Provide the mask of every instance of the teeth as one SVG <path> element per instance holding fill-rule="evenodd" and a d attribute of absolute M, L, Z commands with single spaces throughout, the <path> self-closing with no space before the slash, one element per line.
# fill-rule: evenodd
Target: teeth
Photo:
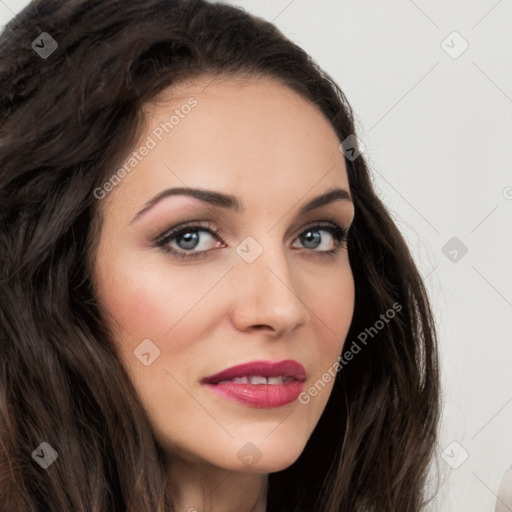
<path fill-rule="evenodd" d="M 244 377 L 239 377 L 228 380 L 224 380 L 219 382 L 218 384 L 226 383 L 230 382 L 240 384 L 249 384 L 247 383 L 258 385 L 264 384 L 275 385 L 281 385 L 290 380 L 292 378 L 282 376 L 270 377 L 267 378 L 262 376 L 242 376 Z"/>
<path fill-rule="evenodd" d="M 249 382 L 252 384 L 267 384 L 267 378 L 266 378 L 262 376 L 250 376 L 249 378 Z"/>

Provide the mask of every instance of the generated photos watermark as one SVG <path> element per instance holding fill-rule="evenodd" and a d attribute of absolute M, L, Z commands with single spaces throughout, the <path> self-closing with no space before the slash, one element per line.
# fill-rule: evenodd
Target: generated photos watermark
<path fill-rule="evenodd" d="M 380 319 L 375 322 L 373 326 L 366 328 L 358 334 L 357 339 L 353 341 L 349 349 L 337 358 L 337 361 L 310 387 L 299 395 L 299 402 L 305 405 L 309 403 L 312 397 L 316 396 L 331 380 L 335 378 L 337 372 L 349 363 L 353 359 L 354 355 L 358 354 L 362 349 L 358 342 L 366 346 L 370 335 L 371 339 L 391 321 L 396 315 L 396 313 L 402 311 L 402 305 L 396 302 L 385 313 L 380 315 Z"/>
<path fill-rule="evenodd" d="M 147 155 L 163 140 L 164 136 L 169 134 L 178 124 L 190 114 L 193 108 L 197 106 L 198 102 L 195 98 L 191 97 L 182 105 L 178 108 L 174 109 L 174 114 L 170 116 L 169 120 L 161 123 L 154 129 L 137 151 L 134 151 L 121 168 L 120 168 L 100 187 L 94 189 L 94 196 L 99 200 L 104 199 L 110 191 L 112 191 Z"/>

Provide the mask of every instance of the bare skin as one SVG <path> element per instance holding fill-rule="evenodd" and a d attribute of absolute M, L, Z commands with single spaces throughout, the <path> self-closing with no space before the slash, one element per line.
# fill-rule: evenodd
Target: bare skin
<path fill-rule="evenodd" d="M 257 408 L 217 395 L 201 384 L 201 379 L 229 367 L 256 360 L 279 361 L 291 358 L 306 367 L 305 391 L 322 378 L 340 354 L 354 313 L 354 283 L 346 246 L 342 241 L 335 255 L 326 252 L 336 248 L 336 235 L 323 227 L 312 229 L 313 238 L 303 238 L 310 227 L 331 222 L 346 230 L 353 220 L 354 208 L 350 198 L 338 199 L 299 216 L 299 207 L 335 187 L 350 192 L 343 154 L 338 150 L 339 140 L 330 124 L 315 106 L 276 81 L 261 78 L 204 78 L 167 89 L 147 111 L 147 129 L 134 151 L 151 138 L 157 143 L 101 202 L 104 223 L 96 256 L 94 278 L 99 297 L 114 333 L 120 358 L 133 381 L 150 420 L 155 437 L 168 456 L 170 483 L 178 512 L 266 512 L 268 474 L 288 468 L 300 456 L 325 407 L 333 386 L 333 379 L 305 404 L 296 400 L 283 406 Z M 198 188 L 236 196 L 244 211 L 229 210 L 185 195 L 170 195 L 136 216 L 154 196 L 173 187 Z M 170 131 L 158 139 L 153 131 L 192 97 L 197 101 Z M 193 222 L 188 239 L 176 237 L 166 243 L 172 254 L 152 243 L 155 237 Z M 150 340 L 151 364 L 145 365 L 134 353 L 143 340 Z M 196 253 L 196 259 L 181 260 L 175 253 Z M 217 236 L 197 227 L 197 223 L 221 231 Z M 256 260 L 249 262 L 241 256 L 262 250 Z"/>

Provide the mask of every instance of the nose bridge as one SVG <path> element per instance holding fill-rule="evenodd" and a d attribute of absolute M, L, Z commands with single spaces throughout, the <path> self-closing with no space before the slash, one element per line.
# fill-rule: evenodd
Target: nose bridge
<path fill-rule="evenodd" d="M 247 237 L 237 248 L 238 258 L 234 275 L 236 290 L 235 320 L 241 329 L 255 325 L 266 325 L 280 331 L 291 329 L 297 325 L 306 321 L 308 314 L 306 306 L 299 296 L 299 291 L 296 287 L 297 282 L 290 267 L 286 253 L 280 240 L 268 233 L 260 236 L 258 241 L 253 237 Z"/>

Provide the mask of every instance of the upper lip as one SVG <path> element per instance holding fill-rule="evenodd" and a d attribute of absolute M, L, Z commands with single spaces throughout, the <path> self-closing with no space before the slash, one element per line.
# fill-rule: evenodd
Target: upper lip
<path fill-rule="evenodd" d="M 284 360 L 279 362 L 261 361 L 254 361 L 231 367 L 209 376 L 205 377 L 200 381 L 203 383 L 217 383 L 223 380 L 230 380 L 238 377 L 251 376 L 276 377 L 280 376 L 287 377 L 292 377 L 303 382 L 306 378 L 306 371 L 303 365 L 293 360 Z"/>

